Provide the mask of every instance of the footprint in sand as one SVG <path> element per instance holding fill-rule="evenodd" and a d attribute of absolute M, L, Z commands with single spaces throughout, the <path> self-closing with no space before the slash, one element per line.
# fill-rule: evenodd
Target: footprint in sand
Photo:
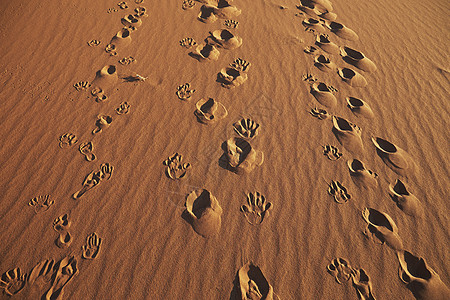
<path fill-rule="evenodd" d="M 313 46 L 307 46 L 309 47 L 305 47 L 304 50 L 305 53 L 308 54 L 312 55 L 313 54 L 317 52 L 318 50 L 319 49 Z"/>
<path fill-rule="evenodd" d="M 376 65 L 361 52 L 346 46 L 344 46 L 344 47 L 340 49 L 340 56 L 341 54 L 343 60 L 348 63 L 366 72 L 373 72 L 377 69 Z"/>
<path fill-rule="evenodd" d="M 135 15 L 133 16 L 137 17 L 141 17 L 140 18 L 144 17 L 148 17 L 147 11 L 146 7 L 142 6 L 141 6 L 134 8 Z"/>
<path fill-rule="evenodd" d="M 182 9 L 185 10 L 192 9 L 195 5 L 195 4 L 194 0 L 183 0 L 182 5 Z"/>
<path fill-rule="evenodd" d="M 136 60 L 134 57 L 130 56 L 127 56 L 129 57 L 125 57 L 118 61 L 120 64 L 124 65 L 128 65 L 137 61 Z"/>
<path fill-rule="evenodd" d="M 228 67 L 224 68 L 218 73 L 217 78 L 217 82 L 221 83 L 222 87 L 229 88 L 234 88 L 244 83 L 248 78 L 247 73 L 251 65 L 251 63 L 244 60 L 240 58 L 238 58 L 231 63 Z"/>
<path fill-rule="evenodd" d="M 319 33 L 325 33 L 325 29 L 322 25 L 322 23 L 321 21 L 316 19 L 317 18 L 307 18 L 302 21 L 302 25 L 305 27 L 305 31 L 306 30 Z"/>
<path fill-rule="evenodd" d="M 334 91 L 331 86 L 329 86 L 322 82 L 313 82 L 310 88 L 310 92 L 314 97 L 320 104 L 329 108 L 332 108 L 336 106 L 337 102 L 337 100 L 334 94 Z"/>
<path fill-rule="evenodd" d="M 185 205 L 186 208 L 182 216 L 192 227 L 196 233 L 206 238 L 216 235 L 219 231 L 221 226 L 221 216 L 223 212 L 216 198 L 206 189 L 197 189 L 187 195 Z"/>
<path fill-rule="evenodd" d="M 369 276 L 368 275 L 365 270 L 361 268 L 362 269 L 353 269 L 351 274 L 352 282 L 353 285 L 358 295 L 359 299 L 364 300 L 375 300 L 375 298 L 372 291 L 372 283 Z"/>
<path fill-rule="evenodd" d="M 338 74 L 341 78 L 342 80 L 348 84 L 353 87 L 364 87 L 368 84 L 365 78 L 359 73 L 349 68 L 338 68 Z"/>
<path fill-rule="evenodd" d="M 197 46 L 198 45 L 196 41 L 192 38 L 190 36 L 179 41 L 180 46 L 185 47 L 183 48 L 189 49 Z"/>
<path fill-rule="evenodd" d="M 94 232 L 87 237 L 86 241 L 86 245 L 82 245 L 82 258 L 87 259 L 95 259 L 97 256 L 100 250 L 100 246 L 102 241 L 102 239 L 98 237 L 98 235 Z"/>
<path fill-rule="evenodd" d="M 225 152 L 224 154 L 226 159 L 227 165 L 227 169 L 238 174 L 247 173 L 251 172 L 256 166 L 261 166 L 264 161 L 264 156 L 263 152 L 254 148 L 249 142 L 242 138 L 234 137 L 226 141 L 223 146 Z"/>
<path fill-rule="evenodd" d="M 337 16 L 336 14 L 332 12 L 332 5 L 330 1 L 324 0 L 300 0 L 301 4 L 297 6 L 298 9 L 313 17 L 319 17 L 319 18 L 327 20 L 332 21 L 336 20 Z"/>
<path fill-rule="evenodd" d="M 131 44 L 132 39 L 131 38 L 131 29 L 129 28 L 122 28 L 121 30 L 117 32 L 115 36 L 111 39 L 110 44 L 115 46 L 117 50 L 117 48 L 122 48 L 126 47 Z M 132 27 L 130 24 L 129 27 Z"/>
<path fill-rule="evenodd" d="M 207 38 L 208 43 L 216 45 L 218 47 L 223 48 L 228 50 L 232 50 L 238 48 L 242 45 L 242 38 L 235 35 L 230 31 L 226 29 L 219 29 L 221 30 L 216 30 L 212 32 L 210 32 L 210 36 L 208 37 Z"/>
<path fill-rule="evenodd" d="M 52 259 L 47 259 L 40 262 L 32 268 L 32 269 L 29 274 L 28 278 L 28 282 L 31 286 L 32 284 L 36 283 L 41 286 L 46 284 L 50 282 L 53 274 L 53 268 L 55 265 L 55 261 Z"/>
<path fill-rule="evenodd" d="M 217 61 L 220 54 L 219 50 L 213 45 L 206 43 L 202 43 L 198 45 L 197 46 L 194 51 L 190 52 L 189 55 L 199 61 Z"/>
<path fill-rule="evenodd" d="M 345 259 L 341 258 L 334 258 L 327 267 L 327 269 L 328 273 L 334 277 L 337 283 L 341 284 L 345 281 L 347 281 L 350 279 L 352 271 L 353 270 L 349 263 Z"/>
<path fill-rule="evenodd" d="M 127 9 L 128 7 L 128 6 L 127 2 L 123 1 L 116 4 L 118 5 L 120 9 Z"/>
<path fill-rule="evenodd" d="M 68 231 L 69 226 L 70 228 L 71 222 L 69 221 L 69 217 L 67 213 L 55 219 L 53 223 L 53 229 L 57 232 L 59 233 L 59 237 L 56 239 L 55 244 L 60 248 L 65 248 L 69 247 L 72 242 L 72 238 L 70 233 Z"/>
<path fill-rule="evenodd" d="M 255 137 L 258 133 L 260 126 L 257 122 L 252 120 L 253 119 L 247 119 L 243 118 L 238 122 L 234 123 L 233 126 L 234 129 L 237 134 L 244 138 L 251 139 Z"/>
<path fill-rule="evenodd" d="M 302 80 L 310 83 L 313 83 L 317 81 L 317 79 L 314 74 L 309 73 L 307 73 L 302 75 Z"/>
<path fill-rule="evenodd" d="M 337 147 L 330 145 L 326 145 L 324 146 L 323 147 L 323 155 L 327 156 L 328 159 L 334 161 L 338 160 L 342 155 L 342 154 Z"/>
<path fill-rule="evenodd" d="M 62 148 L 70 147 L 78 142 L 78 140 L 75 134 L 70 133 L 66 133 L 62 135 L 61 135 L 59 139 L 59 147 Z"/>
<path fill-rule="evenodd" d="M 62 299 L 64 291 L 63 289 L 72 278 L 78 273 L 77 260 L 73 255 L 64 258 L 59 262 L 55 266 L 56 271 L 52 278 L 52 284 L 49 290 L 45 294 L 42 298 L 47 299 Z"/>
<path fill-rule="evenodd" d="M 353 41 L 357 41 L 359 38 L 357 34 L 352 30 L 344 25 L 340 23 L 332 21 L 325 21 L 325 26 L 333 33 L 339 37 L 343 39 Z"/>
<path fill-rule="evenodd" d="M 93 87 L 97 87 L 103 90 L 103 91 L 107 91 L 110 88 L 118 81 L 117 68 L 115 65 L 106 65 L 101 69 L 96 72 L 96 75 L 94 81 L 93 79 L 92 85 Z"/>
<path fill-rule="evenodd" d="M 399 276 L 401 281 L 406 284 L 407 288 L 411 291 L 416 299 L 421 299 L 425 300 L 430 299 L 441 299 L 443 300 L 450 299 L 450 290 L 442 281 L 437 273 L 426 263 L 425 259 L 416 256 L 405 250 L 397 253 L 397 256 L 400 264 L 399 271 Z"/>
<path fill-rule="evenodd" d="M 366 187 L 373 186 L 377 184 L 377 180 L 378 174 L 372 171 L 367 169 L 363 163 L 363 162 L 357 159 L 352 159 L 354 160 L 348 160 L 347 163 L 351 177 L 355 184 L 359 186 Z"/>
<path fill-rule="evenodd" d="M 361 136 L 362 132 L 361 128 L 354 124 L 340 117 L 334 116 L 332 118 L 333 122 L 333 126 L 332 131 L 338 140 L 340 144 L 344 146 L 348 151 L 356 154 L 360 153 L 364 150 Z"/>
<path fill-rule="evenodd" d="M 87 142 L 80 144 L 79 149 L 80 153 L 84 155 L 86 160 L 90 162 L 90 161 L 94 161 L 96 159 L 96 155 L 93 152 L 94 147 L 92 142 Z"/>
<path fill-rule="evenodd" d="M 142 21 L 140 17 L 135 14 L 136 15 L 130 14 L 124 16 L 121 20 L 122 25 L 123 25 L 129 28 L 124 28 L 122 29 L 123 35 L 122 33 L 122 38 L 126 38 L 128 40 L 127 42 L 120 45 L 121 46 L 128 46 L 131 41 L 130 32 L 131 34 L 130 30 L 134 31 L 135 30 L 142 25 Z"/>
<path fill-rule="evenodd" d="M 169 178 L 174 179 L 178 179 L 183 178 L 186 174 L 187 170 L 191 167 L 190 163 L 182 163 L 183 158 L 181 154 L 177 153 L 175 153 L 163 162 L 163 165 L 167 166 L 166 170 L 166 174 Z"/>
<path fill-rule="evenodd" d="M 113 44 L 108 44 L 105 48 L 105 52 L 109 54 L 111 55 L 109 56 L 117 56 L 116 46 Z"/>
<path fill-rule="evenodd" d="M 320 70 L 326 72 L 333 71 L 337 69 L 337 67 L 335 63 L 330 60 L 330 58 L 322 54 L 318 55 L 314 58 L 314 66 L 318 68 Z"/>
<path fill-rule="evenodd" d="M 207 24 L 212 23 L 214 23 L 217 19 L 218 17 L 214 14 L 215 10 L 216 9 L 212 6 L 208 5 L 202 5 L 202 6 L 198 15 L 197 19 L 202 22 Z"/>
<path fill-rule="evenodd" d="M 375 209 L 369 208 L 365 208 L 362 213 L 363 218 L 368 224 L 364 232 L 365 235 L 374 242 L 378 241 L 378 243 L 382 244 L 386 243 L 390 247 L 397 251 L 403 250 L 403 244 L 401 239 L 398 234 L 398 229 L 395 223 L 390 216 L 385 213 L 379 211 Z"/>
<path fill-rule="evenodd" d="M 338 46 L 330 40 L 328 35 L 326 34 L 321 34 L 317 35 L 315 44 L 319 47 L 324 51 L 330 54 L 339 54 L 340 50 Z"/>
<path fill-rule="evenodd" d="M 129 102 L 121 102 L 118 108 L 116 108 L 116 112 L 119 116 L 120 115 L 128 114 L 130 109 L 130 104 L 127 103 Z"/>
<path fill-rule="evenodd" d="M 392 199 L 401 210 L 407 214 L 413 216 L 417 216 L 422 215 L 422 209 L 420 205 L 420 202 L 415 195 L 410 192 L 407 187 L 401 180 L 397 179 L 394 184 L 389 184 L 389 194 Z"/>
<path fill-rule="evenodd" d="M 388 167 L 392 169 L 396 173 L 402 176 L 406 176 L 409 172 L 413 172 L 415 168 L 415 165 L 410 155 L 406 151 L 392 143 L 382 138 L 377 137 L 371 139 L 376 149 L 378 155 Z"/>
<path fill-rule="evenodd" d="M 43 196 L 38 196 L 33 198 L 29 201 L 28 205 L 34 207 L 34 210 L 36 214 L 42 211 L 46 211 L 54 204 L 54 200 L 50 200 L 50 195 L 45 195 Z"/>
<path fill-rule="evenodd" d="M 111 116 L 107 115 L 100 114 L 99 116 L 98 114 L 98 118 L 95 123 L 96 127 L 92 132 L 92 134 L 95 134 L 100 133 L 105 129 L 109 127 L 112 121 L 113 120 Z"/>
<path fill-rule="evenodd" d="M 137 4 L 141 4 L 145 1 L 143 0 L 135 0 L 135 3 Z"/>
<path fill-rule="evenodd" d="M 119 11 L 115 8 L 109 8 L 107 11 L 108 14 Z"/>
<path fill-rule="evenodd" d="M 236 29 L 238 27 L 239 23 L 238 21 L 228 19 L 224 21 L 224 26 L 231 29 Z"/>
<path fill-rule="evenodd" d="M 266 215 L 268 216 L 270 211 L 273 207 L 272 202 L 266 202 L 265 196 L 257 192 L 247 194 L 247 204 L 242 205 L 240 209 L 244 214 L 245 217 L 249 224 L 254 225 L 258 225 L 262 223 Z"/>
<path fill-rule="evenodd" d="M 328 194 L 332 196 L 337 203 L 342 204 L 347 203 L 350 198 L 351 200 L 351 196 L 347 191 L 347 189 L 338 181 L 336 181 L 332 180 L 328 187 Z"/>
<path fill-rule="evenodd" d="M 92 86 L 91 85 L 88 81 L 82 81 L 78 82 L 73 85 L 76 90 L 79 91 L 87 90 L 87 89 Z"/>
<path fill-rule="evenodd" d="M 177 97 L 181 100 L 187 100 L 194 94 L 196 90 L 194 89 L 190 89 L 191 86 L 190 83 L 187 83 L 180 85 L 177 87 L 177 91 L 176 93 Z"/>
<path fill-rule="evenodd" d="M 312 116 L 319 119 L 320 120 L 324 120 L 330 118 L 330 114 L 324 109 L 319 109 L 321 108 L 313 107 L 315 108 L 311 108 L 309 112 Z"/>
<path fill-rule="evenodd" d="M 373 111 L 372 110 L 368 104 L 364 101 L 360 99 L 353 97 L 346 97 L 347 105 L 353 113 L 357 116 L 361 116 L 370 119 L 374 117 Z"/>
<path fill-rule="evenodd" d="M 219 120 L 224 118 L 228 115 L 228 111 L 226 109 L 221 103 L 217 101 L 212 98 L 201 98 L 196 104 L 196 110 L 194 113 L 200 123 L 207 124 L 213 123 Z"/>
<path fill-rule="evenodd" d="M 95 101 L 98 102 L 103 102 L 107 100 L 108 98 L 104 93 L 102 89 L 98 87 L 94 87 L 91 91 L 91 95 L 95 97 Z"/>
<path fill-rule="evenodd" d="M 112 172 L 113 174 L 114 167 L 112 166 L 108 163 L 103 163 L 105 164 L 100 165 L 100 169 L 95 171 L 93 171 L 86 176 L 84 180 L 82 186 L 83 184 L 82 189 L 74 193 L 72 197 L 75 199 L 78 199 L 85 195 L 83 194 L 99 184 L 104 179 L 109 180 L 112 176 Z"/>
<path fill-rule="evenodd" d="M 9 295 L 7 296 L 12 296 L 20 292 L 25 286 L 27 279 L 27 278 L 26 274 L 21 274 L 21 272 L 20 268 L 14 268 L 2 274 L 1 278 L 0 279 L 0 289 L 3 289 L 5 294 Z"/>
<path fill-rule="evenodd" d="M 262 272 L 260 268 L 251 262 L 249 262 L 241 267 L 238 272 L 237 277 L 237 285 L 236 289 L 240 292 L 240 297 L 236 297 L 238 298 L 247 300 L 258 299 L 274 299 L 274 295 L 273 288 L 269 283 Z"/>
<path fill-rule="evenodd" d="M 95 46 L 96 46 L 100 45 L 101 41 L 95 39 L 91 39 L 93 40 L 88 41 L 87 44 L 92 47 Z"/>

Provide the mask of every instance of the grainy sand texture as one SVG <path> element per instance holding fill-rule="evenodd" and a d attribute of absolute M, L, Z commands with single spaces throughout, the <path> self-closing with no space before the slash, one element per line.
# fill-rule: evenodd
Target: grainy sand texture
<path fill-rule="evenodd" d="M 0 2 L 0 299 L 149 299 L 153 300 L 316 299 L 334 300 L 361 299 L 450 299 L 450 210 L 449 206 L 450 178 L 450 116 L 449 1 L 440 0 L 130 0 L 123 2 L 108 0 L 17 0 Z"/>

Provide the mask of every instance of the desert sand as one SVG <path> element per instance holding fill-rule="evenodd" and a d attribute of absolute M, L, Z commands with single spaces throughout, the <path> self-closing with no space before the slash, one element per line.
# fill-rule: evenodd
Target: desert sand
<path fill-rule="evenodd" d="M 0 299 L 408 299 L 450 299 L 450 263 L 449 156 L 450 68 L 447 17 L 450 11 L 447 1 L 275 0 L 196 0 L 142 0 L 116 1 L 21 0 L 0 2 L 0 121 Z"/>

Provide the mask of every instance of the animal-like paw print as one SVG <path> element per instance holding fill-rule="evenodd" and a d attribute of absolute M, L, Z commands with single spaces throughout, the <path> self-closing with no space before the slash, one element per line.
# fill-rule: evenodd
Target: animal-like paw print
<path fill-rule="evenodd" d="M 94 87 L 91 91 L 92 96 L 94 96 L 96 102 L 103 102 L 107 100 L 108 98 L 104 93 L 102 89 L 98 87 Z"/>
<path fill-rule="evenodd" d="M 177 87 L 177 91 L 176 93 L 179 99 L 181 100 L 185 100 L 189 99 L 196 90 L 194 89 L 191 90 L 190 87 L 190 83 L 186 83 Z"/>
<path fill-rule="evenodd" d="M 92 259 L 96 258 L 100 250 L 100 247 L 102 239 L 98 237 L 98 236 L 95 232 L 93 233 L 87 237 L 86 243 L 87 244 L 82 246 L 82 258 L 87 259 Z"/>
<path fill-rule="evenodd" d="M 240 121 L 233 124 L 234 129 L 241 137 L 246 138 L 250 138 L 250 139 L 254 137 L 258 134 L 258 130 L 260 126 L 258 123 L 250 119 L 241 119 Z"/>
<path fill-rule="evenodd" d="M 167 176 L 168 176 L 172 179 L 178 179 L 183 178 L 186 174 L 187 170 L 192 166 L 188 163 L 182 163 L 182 155 L 178 153 L 175 153 L 162 163 L 166 166 L 167 166 L 166 171 Z"/>
<path fill-rule="evenodd" d="M 333 86 L 329 85 L 331 86 L 327 86 L 329 90 L 333 93 L 339 92 L 339 90 Z"/>
<path fill-rule="evenodd" d="M 351 200 L 351 196 L 348 192 L 347 194 L 347 189 L 338 181 L 332 181 L 329 185 L 328 189 L 328 193 L 333 196 L 334 200 L 338 203 L 341 204 L 346 203 L 350 198 Z"/>
<path fill-rule="evenodd" d="M 317 81 L 317 79 L 313 74 L 307 73 L 303 75 L 302 76 L 302 80 L 305 81 L 312 83 Z"/>
<path fill-rule="evenodd" d="M 107 11 L 108 14 L 119 11 L 115 8 L 109 8 Z"/>
<path fill-rule="evenodd" d="M 262 223 L 266 215 L 268 215 L 269 211 L 273 206 L 271 202 L 267 202 L 264 196 L 258 192 L 257 192 L 247 194 L 247 204 L 241 205 L 241 211 L 243 212 L 246 219 L 251 225 L 258 225 Z"/>
<path fill-rule="evenodd" d="M 323 154 L 330 160 L 334 161 L 338 159 L 342 156 L 342 154 L 337 147 L 330 145 L 327 145 L 323 146 Z"/>
<path fill-rule="evenodd" d="M 78 91 L 87 90 L 90 86 L 91 88 L 91 84 L 87 81 L 82 81 L 78 82 L 73 85 L 76 90 Z"/>
<path fill-rule="evenodd" d="M 191 9 L 195 6 L 195 2 L 192 0 L 183 0 L 182 7 L 182 9 L 187 10 L 187 9 Z"/>
<path fill-rule="evenodd" d="M 228 19 L 224 21 L 224 26 L 226 26 L 228 28 L 233 29 L 238 27 L 239 23 L 240 22 L 236 21 L 233 20 Z"/>
<path fill-rule="evenodd" d="M 138 17 L 148 17 L 147 13 L 147 9 L 145 7 L 141 6 L 134 8 L 135 15 L 133 16 Z"/>
<path fill-rule="evenodd" d="M 7 295 L 11 296 L 18 293 L 24 288 L 27 278 L 26 274 L 21 274 L 20 268 L 14 268 L 2 274 L 0 281 L 0 288 L 4 290 L 4 291 Z"/>
<path fill-rule="evenodd" d="M 90 161 L 94 161 L 96 159 L 96 155 L 93 152 L 94 147 L 92 142 L 90 141 L 91 142 L 87 142 L 80 144 L 79 149 L 80 153 L 84 155 L 86 160 L 90 162 Z"/>
<path fill-rule="evenodd" d="M 141 4 L 145 1 L 143 0 L 135 0 L 135 3 L 137 4 Z"/>
<path fill-rule="evenodd" d="M 319 119 L 320 120 L 328 119 L 330 116 L 326 110 L 324 109 L 318 109 L 317 107 L 310 109 L 310 114 L 314 117 Z"/>
<path fill-rule="evenodd" d="M 125 1 L 121 1 L 123 2 L 120 2 L 116 5 L 120 6 L 118 7 L 122 9 L 127 9 L 128 7 L 128 5 Z"/>
<path fill-rule="evenodd" d="M 87 44 L 92 47 L 93 46 L 98 46 L 101 42 L 101 41 L 94 39 L 93 39 L 89 41 L 88 40 Z"/>
<path fill-rule="evenodd" d="M 49 195 L 46 195 L 42 196 L 38 196 L 33 198 L 29 201 L 28 205 L 34 207 L 34 210 L 36 214 L 40 212 L 41 211 L 47 211 L 50 207 L 50 206 L 54 204 L 54 201 L 49 199 L 50 196 Z"/>
<path fill-rule="evenodd" d="M 331 262 L 327 267 L 328 273 L 335 277 L 335 279 L 340 285 L 344 281 L 348 281 L 350 278 L 353 271 L 353 269 L 345 259 L 341 258 L 336 258 L 331 261 Z"/>
<path fill-rule="evenodd" d="M 313 54 L 317 52 L 318 50 L 319 49 L 313 46 L 309 46 L 305 48 L 304 51 L 305 53 L 309 54 Z"/>
<path fill-rule="evenodd" d="M 70 133 L 66 133 L 62 135 L 61 135 L 59 139 L 59 147 L 62 148 L 69 147 L 78 142 L 78 140 L 75 134 Z"/>
<path fill-rule="evenodd" d="M 128 65 L 134 62 L 136 62 L 136 59 L 134 57 L 130 56 L 126 57 L 125 57 L 119 60 L 119 63 L 123 65 Z"/>
<path fill-rule="evenodd" d="M 105 48 L 105 52 L 106 52 L 112 56 L 117 56 L 116 46 L 113 44 L 108 44 Z"/>
<path fill-rule="evenodd" d="M 237 58 L 230 64 L 230 68 L 231 67 L 238 71 L 243 72 L 247 72 L 251 65 L 251 63 L 243 59 L 239 58 Z"/>
<path fill-rule="evenodd" d="M 130 104 L 127 103 L 129 102 L 124 102 L 120 103 L 120 104 L 118 108 L 116 108 L 116 113 L 119 115 L 128 114 L 130 108 Z"/>
<path fill-rule="evenodd" d="M 197 46 L 197 42 L 192 38 L 188 37 L 179 41 L 180 46 L 185 47 L 183 48 L 189 49 L 193 47 Z"/>

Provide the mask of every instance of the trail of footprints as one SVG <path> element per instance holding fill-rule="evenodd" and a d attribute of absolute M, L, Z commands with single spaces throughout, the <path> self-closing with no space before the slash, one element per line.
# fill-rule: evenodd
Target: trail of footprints
<path fill-rule="evenodd" d="M 0 288 L 6 294 L 11 296 L 20 292 L 27 286 L 37 286 L 43 293 L 42 298 L 49 299 L 62 299 L 64 288 L 78 272 L 78 262 L 79 256 L 83 259 L 90 260 L 97 258 L 100 252 L 102 240 L 97 233 L 93 232 L 86 237 L 86 243 L 82 247 L 80 255 L 74 255 L 70 254 L 57 261 L 53 259 L 45 259 L 34 266 L 28 273 L 24 274 L 20 268 L 14 268 L 3 273 L 0 279 Z M 118 78 L 116 66 L 108 65 L 97 71 L 95 78 L 92 82 L 86 81 L 80 81 L 72 85 L 77 92 L 84 92 L 89 90 L 95 101 L 101 103 L 110 99 L 105 93 L 111 90 Z M 117 56 L 119 51 L 131 41 L 130 33 L 142 24 L 141 18 L 147 16 L 145 7 L 137 6 L 134 10 L 134 14 L 129 14 L 122 18 L 121 22 L 125 27 L 120 30 L 106 47 L 105 52 L 113 56 Z M 73 199 L 78 200 L 93 188 L 106 180 L 110 179 L 113 173 L 114 167 L 108 163 L 102 163 L 99 168 L 87 174 L 82 183 L 82 187 L 72 195 Z M 64 249 L 70 249 L 73 239 L 70 229 L 72 223 L 68 214 L 63 214 L 54 220 L 52 226 L 54 231 L 58 234 L 54 244 L 58 247 Z M 34 209 L 35 214 L 47 211 L 54 203 L 50 195 L 42 195 L 33 198 L 27 204 Z M 110 114 L 100 114 L 93 123 L 94 127 L 92 131 L 93 137 L 103 132 L 111 125 L 113 118 Z M 97 157 L 94 152 L 94 144 L 92 140 L 79 142 L 78 150 L 88 162 L 96 161 Z M 68 132 L 61 135 L 58 140 L 60 149 L 69 149 L 80 141 L 75 133 Z M 130 104 L 123 100 L 115 110 L 117 115 L 127 115 L 130 110 Z M 137 62 L 133 56 L 127 56 L 117 61 L 125 66 Z M 146 77 L 136 74 L 125 78 L 126 81 L 145 81 Z M 88 46 L 95 47 L 101 44 L 100 40 L 93 39 L 87 42 Z M 129 8 L 127 2 L 118 2 L 117 6 L 121 11 Z M 106 12 L 110 13 L 117 12 L 118 8 L 111 8 Z M 136 0 L 135 4 L 140 4 L 144 0 Z"/>
<path fill-rule="evenodd" d="M 305 54 L 312 56 L 312 64 L 321 72 L 334 73 L 351 88 L 363 88 L 369 84 L 365 76 L 377 70 L 376 65 L 362 52 L 347 46 L 340 46 L 336 40 L 358 41 L 358 35 L 351 29 L 336 21 L 337 15 L 333 13 L 332 3 L 328 0 L 301 0 L 297 8 L 301 11 L 295 15 L 304 17 L 302 24 L 306 31 L 314 35 L 314 44 L 304 48 Z M 396 224 L 389 215 L 373 208 L 365 208 L 361 214 L 367 225 L 363 234 L 370 240 L 379 244 L 385 244 L 396 251 L 400 266 L 400 278 L 418 299 L 437 299 L 443 295 L 450 295 L 449 290 L 423 259 L 415 256 L 404 249 Z M 350 121 L 330 113 L 337 107 L 338 100 L 336 95 L 339 91 L 308 72 L 302 78 L 310 87 L 310 93 L 317 103 L 308 113 L 319 120 L 331 120 L 333 133 L 340 144 L 350 155 L 358 157 L 365 151 L 362 139 L 362 129 Z M 414 172 L 415 166 L 413 158 L 404 150 L 396 145 L 380 137 L 373 137 L 372 142 L 378 155 L 388 167 L 398 175 L 405 177 Z M 345 259 L 335 258 L 327 268 L 329 273 L 334 275 L 338 284 L 351 279 L 360 299 L 375 299 L 369 277 L 365 270 L 352 268 Z M 420 202 L 408 189 L 400 178 L 389 185 L 389 195 L 398 207 L 407 215 L 419 217 L 423 214 Z M 370 188 L 378 185 L 378 174 L 367 168 L 361 160 L 355 158 L 347 160 L 350 177 L 358 188 Z M 356 118 L 374 118 L 374 113 L 368 102 L 352 95 L 346 97 L 347 106 Z M 328 192 L 337 203 L 346 203 L 351 197 L 344 185 L 339 180 L 332 180 L 328 187 Z M 327 144 L 323 149 L 323 153 L 330 161 L 338 160 L 342 155 L 337 147 Z M 345 66 L 341 67 L 334 58 L 339 55 Z"/>

